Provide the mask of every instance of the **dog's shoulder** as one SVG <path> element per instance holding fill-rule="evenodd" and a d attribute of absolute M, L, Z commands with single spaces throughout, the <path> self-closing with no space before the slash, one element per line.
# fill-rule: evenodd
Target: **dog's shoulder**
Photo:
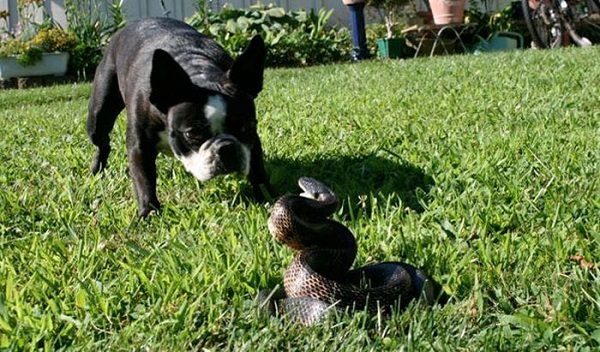
<path fill-rule="evenodd" d="M 124 51 L 132 51 L 132 49 L 161 49 L 167 51 L 171 51 L 177 48 L 180 50 L 188 50 L 190 45 L 197 47 L 211 49 L 218 47 L 218 51 L 223 49 L 209 37 L 194 28 L 185 22 L 173 19 L 156 17 L 157 18 L 146 18 L 135 20 L 128 24 L 114 35 L 111 39 L 112 44 L 121 47 L 117 50 Z M 183 45 L 188 45 L 188 47 L 183 47 Z"/>
<path fill-rule="evenodd" d="M 228 53 L 213 39 L 201 33 L 186 23 L 178 20 L 167 18 L 146 18 L 133 21 L 115 34 L 111 40 L 108 50 L 108 55 L 114 59 L 115 65 L 120 72 L 127 71 L 132 71 L 140 72 L 143 77 L 149 76 L 144 72 L 149 72 L 150 68 L 148 63 L 152 62 L 154 54 L 159 49 L 167 53 L 186 71 L 189 76 L 209 76 L 215 74 L 221 75 L 231 67 L 234 61 Z"/>

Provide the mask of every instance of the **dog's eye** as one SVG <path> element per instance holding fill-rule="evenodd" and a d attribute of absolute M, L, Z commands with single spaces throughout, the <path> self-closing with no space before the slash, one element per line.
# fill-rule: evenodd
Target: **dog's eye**
<path fill-rule="evenodd" d="M 200 131 L 192 130 L 188 130 L 183 132 L 184 138 L 188 140 L 197 140 L 202 139 L 202 134 Z"/>

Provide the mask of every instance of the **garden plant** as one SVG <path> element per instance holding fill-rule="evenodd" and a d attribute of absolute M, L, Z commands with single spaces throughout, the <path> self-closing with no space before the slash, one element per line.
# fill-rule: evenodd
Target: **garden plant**
<path fill-rule="evenodd" d="M 287 11 L 283 8 L 270 5 L 254 5 L 247 9 L 238 9 L 227 7 L 217 12 L 209 11 L 200 0 L 199 11 L 187 21 L 194 27 L 200 31 L 215 38 L 229 52 L 235 55 L 240 54 L 254 35 L 259 34 L 264 38 L 268 51 L 266 65 L 270 67 L 281 66 L 301 66 L 339 62 L 348 59 L 351 47 L 349 33 L 346 28 L 335 28 L 328 24 L 334 10 L 321 9 L 317 12 L 310 10 Z"/>
<path fill-rule="evenodd" d="M 41 61 L 43 53 L 66 52 L 70 53 L 69 68 L 70 74 L 75 75 L 82 79 L 92 78 L 95 70 L 102 57 L 102 51 L 112 34 L 125 24 L 125 15 L 122 9 L 122 0 L 113 0 L 107 3 L 108 14 L 105 13 L 98 2 L 93 0 L 65 0 L 65 12 L 67 23 L 67 28 L 61 28 L 47 12 L 42 0 L 19 0 L 17 9 L 19 20 L 17 28 L 0 29 L 0 58 L 15 57 L 22 66 L 29 66 Z M 9 12 L 3 9 L 0 13 L 0 24 L 4 27 L 8 27 Z"/>
<path fill-rule="evenodd" d="M 73 34 L 56 26 L 47 14 L 43 5 L 43 1 L 37 0 L 23 1 L 18 1 L 19 24 L 16 29 L 10 30 L 0 29 L 0 58 L 15 57 L 20 64 L 24 66 L 29 66 L 34 64 L 41 60 L 43 53 L 66 52 L 70 52 L 75 45 L 76 39 Z M 9 12 L 5 10 L 0 13 L 0 21 L 3 27 L 8 27 L 8 22 Z M 41 21 L 36 18 L 41 16 Z"/>

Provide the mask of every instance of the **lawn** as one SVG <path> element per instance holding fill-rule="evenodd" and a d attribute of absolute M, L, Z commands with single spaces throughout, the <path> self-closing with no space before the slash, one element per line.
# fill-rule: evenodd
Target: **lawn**
<path fill-rule="evenodd" d="M 360 249 L 355 265 L 387 260 L 404 261 L 425 268 L 452 297 L 446 306 L 427 308 L 416 304 L 387 318 L 343 314 L 309 328 L 259 314 L 251 302 L 258 290 L 277 286 L 293 252 L 273 242 L 266 226 L 270 205 L 253 202 L 249 182 L 233 174 L 200 184 L 175 160 L 160 156 L 158 194 L 165 208 L 147 221 L 138 221 L 124 144 L 124 115 L 115 127 L 109 170 L 101 177 L 92 177 L 88 168 L 93 152 L 84 129 L 90 84 L 0 92 L 0 349 L 162 350 L 309 351 L 458 350 L 597 350 L 600 343 L 600 47 L 394 61 L 381 61 L 297 69 L 267 70 L 264 90 L 258 100 L 259 129 L 271 178 L 280 193 L 296 192 L 296 179 L 306 174 L 326 182 L 342 199 L 342 208 L 334 215 L 355 233 Z"/>

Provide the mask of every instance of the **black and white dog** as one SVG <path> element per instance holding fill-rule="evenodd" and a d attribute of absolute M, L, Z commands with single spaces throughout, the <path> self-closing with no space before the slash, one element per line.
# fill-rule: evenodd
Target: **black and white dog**
<path fill-rule="evenodd" d="M 120 112 L 125 108 L 127 112 L 127 144 L 129 169 L 137 197 L 140 216 L 144 217 L 160 207 L 156 194 L 156 159 L 158 152 L 174 155 L 197 179 L 205 181 L 219 174 L 239 172 L 247 175 L 257 198 L 262 199 L 261 184 L 268 192 L 273 193 L 264 167 L 261 144 L 257 132 L 257 121 L 254 100 L 263 87 L 263 75 L 266 50 L 262 37 L 255 36 L 244 52 L 235 61 L 215 42 L 181 21 L 164 18 L 149 18 L 132 22 L 114 35 L 95 74 L 86 131 L 97 150 L 92 166 L 92 172 L 97 173 L 106 167 L 110 149 L 109 135 Z"/>

